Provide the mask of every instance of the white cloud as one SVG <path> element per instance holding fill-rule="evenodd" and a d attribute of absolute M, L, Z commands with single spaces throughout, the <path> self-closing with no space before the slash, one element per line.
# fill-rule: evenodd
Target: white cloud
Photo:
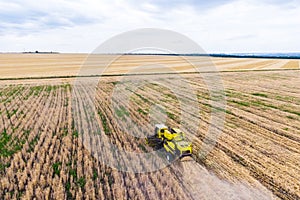
<path fill-rule="evenodd" d="M 186 35 L 197 42 L 208 52 L 287 52 L 298 51 L 300 43 L 298 36 L 300 32 L 300 4 L 296 1 L 276 1 L 276 5 L 267 0 L 263 1 L 255 0 L 220 1 L 219 5 L 201 5 L 195 1 L 175 1 L 176 3 L 163 4 L 158 1 L 146 1 L 142 3 L 132 0 L 128 1 L 122 0 L 88 0 L 70 1 L 64 0 L 52 1 L 48 0 L 39 2 L 33 0 L 4 2 L 0 1 L 0 51 L 32 51 L 36 50 L 43 51 L 78 52 L 90 52 L 102 42 L 112 36 L 122 32 L 138 28 L 166 28 Z"/>

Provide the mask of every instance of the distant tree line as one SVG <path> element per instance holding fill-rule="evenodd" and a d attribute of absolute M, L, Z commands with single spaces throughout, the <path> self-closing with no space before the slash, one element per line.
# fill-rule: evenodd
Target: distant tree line
<path fill-rule="evenodd" d="M 59 54 L 59 52 L 52 52 L 54 51 L 46 52 L 36 51 L 38 50 L 35 51 L 31 52 L 33 51 L 23 52 L 25 54 Z"/>

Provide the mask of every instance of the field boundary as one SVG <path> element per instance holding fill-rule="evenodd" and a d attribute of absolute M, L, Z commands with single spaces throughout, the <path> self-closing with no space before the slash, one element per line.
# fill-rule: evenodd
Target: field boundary
<path fill-rule="evenodd" d="M 0 78 L 0 81 L 15 80 L 28 80 L 57 79 L 79 78 L 98 77 L 109 77 L 128 76 L 133 76 L 162 75 L 184 74 L 197 74 L 202 73 L 200 74 L 213 73 L 233 73 L 258 72 L 270 72 L 270 71 L 274 72 L 279 71 L 277 72 L 284 71 L 300 71 L 300 69 L 261 69 L 257 70 L 229 70 L 213 71 L 193 72 L 187 72 L 169 73 L 171 72 L 165 73 L 140 73 L 120 74 L 112 74 L 84 75 L 77 75 L 57 76 L 53 76 L 25 77 L 15 77 L 17 78 L 12 77 L 4 78 Z"/>

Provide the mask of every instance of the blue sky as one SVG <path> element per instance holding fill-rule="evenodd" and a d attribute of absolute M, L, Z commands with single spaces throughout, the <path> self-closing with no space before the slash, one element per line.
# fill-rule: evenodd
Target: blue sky
<path fill-rule="evenodd" d="M 86 52 L 91 52 L 104 41 L 117 34 L 139 28 L 164 28 L 182 33 L 198 43 L 205 51 L 210 53 L 223 52 L 300 52 L 300 1 L 294 0 L 218 0 L 214 1 L 180 0 L 169 1 L 149 0 L 144 1 L 130 0 L 80 0 L 76 1 L 62 0 L 49 1 L 17 0 L 8 1 L 0 0 L 0 52 L 33 51 Z"/>

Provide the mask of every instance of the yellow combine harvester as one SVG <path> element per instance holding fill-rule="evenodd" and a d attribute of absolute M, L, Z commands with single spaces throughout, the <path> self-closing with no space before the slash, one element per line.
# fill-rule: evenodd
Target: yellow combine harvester
<path fill-rule="evenodd" d="M 186 140 L 185 135 L 180 129 L 167 127 L 166 125 L 162 124 L 156 124 L 155 127 L 154 135 L 149 137 L 147 137 L 146 142 L 148 144 L 156 150 L 164 148 L 166 152 L 166 157 L 168 161 L 171 161 L 178 157 L 180 159 L 186 156 L 191 156 L 192 154 L 192 147 L 191 143 Z"/>

